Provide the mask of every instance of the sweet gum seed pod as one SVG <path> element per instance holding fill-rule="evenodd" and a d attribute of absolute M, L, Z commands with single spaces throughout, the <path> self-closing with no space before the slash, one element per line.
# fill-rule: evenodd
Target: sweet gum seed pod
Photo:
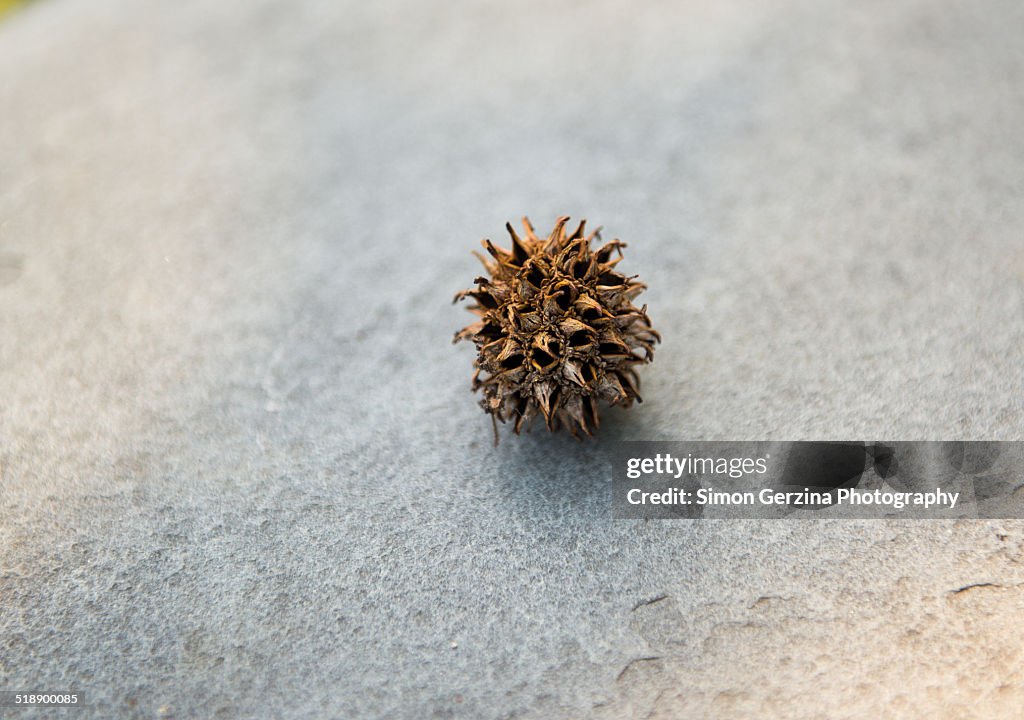
<path fill-rule="evenodd" d="M 560 217 L 548 237 L 539 239 L 528 219 L 523 217 L 524 236 L 520 238 L 510 224 L 505 224 L 512 241 L 508 251 L 485 239 L 482 243 L 489 257 L 475 252 L 489 275 L 475 278 L 475 288 L 459 291 L 454 300 L 472 299 L 469 309 L 480 319 L 456 333 L 454 341 L 471 340 L 478 350 L 471 387 L 482 392 L 481 406 L 496 421 L 511 421 L 517 434 L 539 414 L 551 432 L 564 428 L 574 436 L 592 435 L 599 425 L 599 403 L 629 407 L 640 400 L 637 366 L 651 361 L 659 335 L 652 327 L 645 306 L 637 308 L 632 301 L 645 289 L 645 285 L 616 271 L 625 244 L 615 239 L 594 250 L 590 243 L 600 239 L 600 228 L 585 236 L 585 220 L 569 235 L 565 230 L 569 217 Z"/>

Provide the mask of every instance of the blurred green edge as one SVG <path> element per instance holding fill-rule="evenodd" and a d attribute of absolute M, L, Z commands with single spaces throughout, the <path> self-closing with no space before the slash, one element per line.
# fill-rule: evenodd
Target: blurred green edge
<path fill-rule="evenodd" d="M 0 0 L 0 21 L 4 20 L 11 12 L 20 6 L 27 4 L 28 0 Z"/>

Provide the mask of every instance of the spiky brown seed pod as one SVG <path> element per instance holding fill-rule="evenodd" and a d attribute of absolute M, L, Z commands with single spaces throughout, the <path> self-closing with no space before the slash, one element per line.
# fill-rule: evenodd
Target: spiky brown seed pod
<path fill-rule="evenodd" d="M 626 407 L 641 401 L 636 366 L 651 361 L 659 334 L 652 329 L 645 305 L 640 309 L 631 304 L 646 286 L 614 270 L 626 244 L 615 239 L 594 250 L 591 241 L 600 238 L 599 229 L 584 237 L 585 220 L 568 236 L 564 230 L 569 217 L 559 217 L 548 238 L 538 238 L 527 217 L 522 219 L 526 237 L 520 238 L 509 223 L 505 225 L 512 239 L 512 250 L 499 249 L 486 239 L 481 242 L 491 258 L 475 253 L 491 277 L 476 277 L 476 288 L 457 293 L 455 302 L 470 296 L 476 303 L 468 308 L 481 319 L 456 333 L 453 341 L 472 340 L 478 350 L 472 387 L 483 391 L 482 408 L 499 421 L 513 420 L 517 435 L 539 412 L 552 432 L 564 427 L 576 438 L 581 432 L 591 436 L 599 424 L 598 401 Z"/>

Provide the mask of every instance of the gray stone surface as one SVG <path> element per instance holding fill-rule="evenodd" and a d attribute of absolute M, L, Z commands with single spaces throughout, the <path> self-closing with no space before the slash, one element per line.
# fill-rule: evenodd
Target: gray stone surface
<path fill-rule="evenodd" d="M 1024 525 L 1019 522 L 612 522 L 600 443 L 615 438 L 1024 439 L 1024 42 L 1024 7 L 1018 2 L 507 3 L 155 2 L 44 0 L 0 22 L 0 688 L 84 690 L 91 707 L 62 717 L 463 717 L 470 718 L 773 717 L 1013 717 L 1024 703 Z M 491 429 L 468 390 L 471 349 L 448 344 L 467 314 L 449 299 L 478 272 L 469 250 L 524 212 L 545 227 L 560 213 L 587 217 L 630 244 L 623 268 L 641 274 L 664 342 L 644 376 L 645 404 L 610 418 L 600 440 L 581 444 L 540 433 L 491 446 Z"/>

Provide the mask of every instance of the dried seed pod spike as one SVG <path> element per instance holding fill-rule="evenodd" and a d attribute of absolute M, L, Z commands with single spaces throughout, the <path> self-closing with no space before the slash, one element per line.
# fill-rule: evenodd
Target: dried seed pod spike
<path fill-rule="evenodd" d="M 497 271 L 498 265 L 477 251 L 472 251 L 472 255 L 478 259 L 484 267 L 486 271 L 492 275 Z"/>
<path fill-rule="evenodd" d="M 545 244 L 543 251 L 548 254 L 554 254 L 565 245 L 564 225 L 569 221 L 569 216 L 560 216 L 556 221 L 556 223 Z"/>
<path fill-rule="evenodd" d="M 534 243 L 539 242 L 539 238 L 536 236 L 534 228 L 530 222 L 527 216 L 524 216 L 521 221 L 524 227 L 526 233 L 529 239 Z"/>
<path fill-rule="evenodd" d="M 481 242 L 490 255 L 499 263 L 499 267 L 502 264 L 507 264 L 507 261 L 511 254 L 493 245 L 490 239 L 483 239 Z"/>
<path fill-rule="evenodd" d="M 586 221 L 585 219 L 582 219 L 579 224 L 576 230 L 570 235 L 568 239 L 571 240 L 579 239 L 583 237 Z"/>
<path fill-rule="evenodd" d="M 513 256 L 517 262 L 515 264 L 520 266 L 530 257 L 530 251 L 527 246 L 519 236 L 515 232 L 511 224 L 506 222 L 506 228 L 512 240 L 512 252 Z"/>

